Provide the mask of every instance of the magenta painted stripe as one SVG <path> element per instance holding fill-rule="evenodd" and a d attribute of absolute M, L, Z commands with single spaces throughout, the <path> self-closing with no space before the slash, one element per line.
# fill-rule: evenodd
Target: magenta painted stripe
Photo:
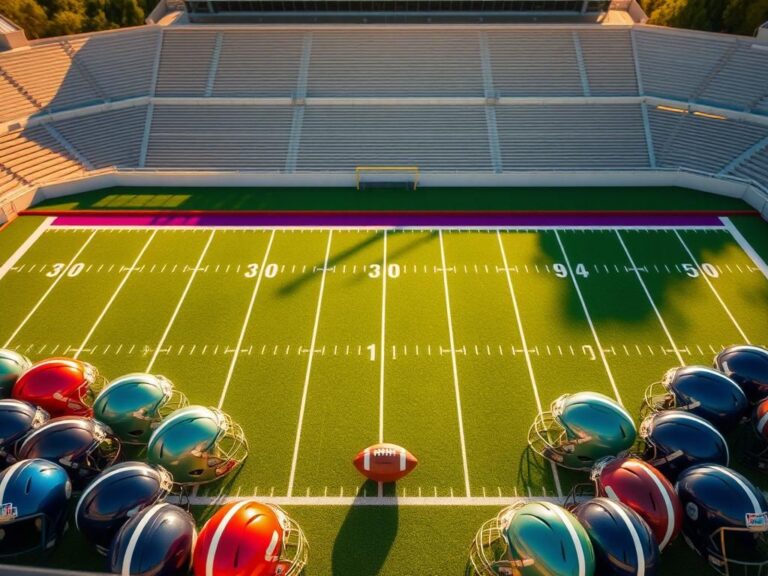
<path fill-rule="evenodd" d="M 452 227 L 473 226 L 492 227 L 603 226 L 619 227 L 626 226 L 722 226 L 719 218 L 713 215 L 647 214 L 548 214 L 481 213 L 382 213 L 370 212 L 353 214 L 335 213 L 296 213 L 233 215 L 170 215 L 166 216 L 146 215 L 69 215 L 57 217 L 53 225 L 66 227 L 95 226 L 119 227 L 154 226 L 196 227 L 200 226 L 233 227 L 364 227 L 368 226 L 385 227 Z"/>

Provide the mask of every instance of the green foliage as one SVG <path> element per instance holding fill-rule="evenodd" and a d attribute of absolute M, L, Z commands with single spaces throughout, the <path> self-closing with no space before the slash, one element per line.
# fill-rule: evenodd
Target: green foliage
<path fill-rule="evenodd" d="M 34 39 L 49 36 L 55 36 L 123 27 L 141 25 L 144 21 L 146 9 L 152 10 L 154 0 L 4 0 L 0 6 L 0 13 L 20 25 L 26 32 L 29 37 Z"/>
<path fill-rule="evenodd" d="M 755 31 L 763 22 L 768 21 L 768 0 L 641 0 L 641 4 L 650 18 L 650 23 L 654 24 L 709 31 L 753 35 Z"/>

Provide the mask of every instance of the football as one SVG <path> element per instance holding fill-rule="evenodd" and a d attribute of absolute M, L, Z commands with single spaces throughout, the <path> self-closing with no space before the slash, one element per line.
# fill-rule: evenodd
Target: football
<path fill-rule="evenodd" d="M 369 479 L 378 482 L 395 482 L 403 478 L 413 470 L 418 463 L 417 459 L 406 449 L 398 445 L 386 443 L 379 443 L 366 448 L 357 454 L 353 462 L 358 471 Z"/>

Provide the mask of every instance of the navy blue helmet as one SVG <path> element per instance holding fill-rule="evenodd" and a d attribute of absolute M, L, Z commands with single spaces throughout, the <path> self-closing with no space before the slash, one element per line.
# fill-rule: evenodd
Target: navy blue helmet
<path fill-rule="evenodd" d="M 729 431 L 748 418 L 748 400 L 739 385 L 723 374 L 713 369 L 701 366 L 686 366 L 669 369 L 664 375 L 661 382 L 652 384 L 646 389 L 643 410 L 655 412 L 674 409 L 687 411 L 705 419 L 722 431 Z"/>
<path fill-rule="evenodd" d="M 642 421 L 639 434 L 646 444 L 642 457 L 666 476 L 673 483 L 679 474 L 687 468 L 700 464 L 710 463 L 728 465 L 730 458 L 728 446 L 723 436 L 712 424 L 700 417 L 689 413 L 674 410 L 651 414 Z"/>
<path fill-rule="evenodd" d="M 99 552 L 106 554 L 112 539 L 122 525 L 133 516 L 145 508 L 161 501 L 170 493 L 173 483 L 171 475 L 164 469 L 139 462 L 127 462 L 110 467 L 97 476 L 84 490 L 75 509 L 75 518 L 76 526 L 86 539 L 95 544 Z"/>
<path fill-rule="evenodd" d="M 764 574 L 768 566 L 768 504 L 763 493 L 741 474 L 721 465 L 702 465 L 687 469 L 678 478 L 676 489 L 684 510 L 683 533 L 686 542 L 706 560 L 716 570 L 722 574 Z"/>
<path fill-rule="evenodd" d="M 190 514 L 179 507 L 166 503 L 159 503 L 145 509 L 125 523 L 115 536 L 109 554 L 109 568 L 112 573 L 135 576 L 171 576 L 186 575 L 191 567 L 193 549 L 197 535 L 194 520 Z"/>
<path fill-rule="evenodd" d="M 594 548 L 596 560 L 596 572 L 602 576 L 653 576 L 659 572 L 660 554 L 659 546 L 648 524 L 633 510 L 621 503 L 610 499 L 601 497 L 584 502 L 576 506 L 573 512 L 587 532 Z"/>
<path fill-rule="evenodd" d="M 16 462 L 16 450 L 21 441 L 32 431 L 38 428 L 49 420 L 49 415 L 43 410 L 23 401 L 3 398 L 0 402 L 0 470 Z"/>
<path fill-rule="evenodd" d="M 31 458 L 42 458 L 61 465 L 69 474 L 74 490 L 81 490 L 100 472 L 114 463 L 120 452 L 120 443 L 108 427 L 92 419 L 76 416 L 67 416 L 52 419 L 28 435 L 19 447 L 17 456 L 19 460 Z"/>
<path fill-rule="evenodd" d="M 19 462 L 0 473 L 0 558 L 6 558 L 49 551 L 57 544 L 66 527 L 68 503 L 71 495 L 71 483 L 65 470 L 56 464 L 40 459 L 32 459 Z"/>
<path fill-rule="evenodd" d="M 714 358 L 714 367 L 735 381 L 742 389 L 751 403 L 755 404 L 764 398 L 768 397 L 768 349 L 752 345 L 734 345 L 724 349 Z"/>

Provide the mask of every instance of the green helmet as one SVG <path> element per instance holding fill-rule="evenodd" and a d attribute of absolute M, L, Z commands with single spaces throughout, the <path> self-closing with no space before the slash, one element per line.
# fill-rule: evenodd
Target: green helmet
<path fill-rule="evenodd" d="M 172 473 L 175 483 L 182 485 L 196 485 L 215 481 L 223 477 L 245 460 L 248 453 L 248 445 L 241 427 L 219 409 L 200 406 L 189 406 L 177 410 L 163 420 L 153 433 L 148 443 L 147 456 L 149 463 L 161 466 Z"/>
<path fill-rule="evenodd" d="M 522 501 L 504 509 L 493 519 L 485 523 L 477 534 L 470 551 L 469 574 L 485 576 L 509 575 L 530 576 L 593 576 L 595 572 L 595 555 L 587 533 L 575 517 L 565 509 L 553 503 L 543 501 L 526 503 Z"/>
<path fill-rule="evenodd" d="M 30 360 L 24 356 L 14 351 L 0 348 L 0 398 L 10 398 L 13 386 L 21 375 L 31 364 Z"/>
<path fill-rule="evenodd" d="M 108 425 L 124 444 L 147 445 L 152 433 L 164 417 L 188 404 L 188 400 L 180 391 L 176 390 L 171 382 L 164 377 L 143 373 L 133 373 L 115 379 L 98 395 L 94 403 L 94 418 Z"/>
<path fill-rule="evenodd" d="M 604 395 L 592 392 L 582 392 L 574 394 L 561 396 L 553 402 L 549 412 L 539 413 L 529 431 L 528 443 L 533 450 L 556 464 L 570 469 L 585 470 L 591 469 L 596 461 L 606 456 L 624 456 L 634 443 L 636 436 L 636 427 L 629 413 L 615 401 Z"/>

